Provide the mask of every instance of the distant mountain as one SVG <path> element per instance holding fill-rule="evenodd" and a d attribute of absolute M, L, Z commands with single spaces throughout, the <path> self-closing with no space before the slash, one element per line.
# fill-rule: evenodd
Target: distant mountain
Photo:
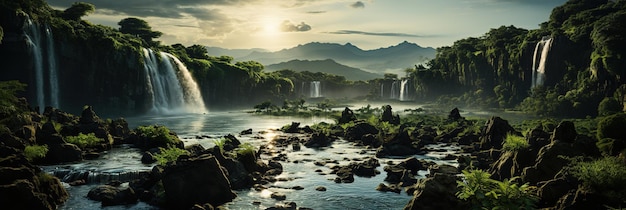
<path fill-rule="evenodd" d="M 258 48 L 248 49 L 228 49 L 217 47 L 205 47 L 207 50 L 208 55 L 213 56 L 219 56 L 226 55 L 231 56 L 235 58 L 244 57 L 254 52 L 268 52 L 268 50 Z"/>
<path fill-rule="evenodd" d="M 423 63 L 435 57 L 436 52 L 434 48 L 425 48 L 413 43 L 410 43 L 405 41 L 397 45 L 388 47 L 371 50 L 363 50 L 349 43 L 343 45 L 331 43 L 322 43 L 314 42 L 298 46 L 293 48 L 281 50 L 276 52 L 263 52 L 255 51 L 244 57 L 233 56 L 238 60 L 242 61 L 253 60 L 261 63 L 267 65 L 299 59 L 300 60 L 320 60 L 331 59 L 339 63 L 371 72 L 381 74 L 393 70 L 402 70 L 406 68 L 410 68 L 417 64 Z"/>
<path fill-rule="evenodd" d="M 265 67 L 266 71 L 276 71 L 286 69 L 288 69 L 300 72 L 302 71 L 317 72 L 321 72 L 344 76 L 347 80 L 351 80 L 355 81 L 360 80 L 368 80 L 382 77 L 382 74 L 376 74 L 361 70 L 361 69 L 351 67 L 340 64 L 330 59 L 324 60 L 315 60 L 311 61 L 307 60 L 293 60 L 276 64 L 272 64 Z"/>

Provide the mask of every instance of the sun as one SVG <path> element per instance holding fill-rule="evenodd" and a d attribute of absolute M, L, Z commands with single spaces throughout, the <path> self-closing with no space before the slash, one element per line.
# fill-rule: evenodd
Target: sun
<path fill-rule="evenodd" d="M 276 18 L 271 17 L 267 17 L 262 19 L 259 24 L 260 24 L 262 30 L 261 31 L 262 34 L 268 36 L 277 36 L 281 33 L 280 24 L 281 22 Z"/>

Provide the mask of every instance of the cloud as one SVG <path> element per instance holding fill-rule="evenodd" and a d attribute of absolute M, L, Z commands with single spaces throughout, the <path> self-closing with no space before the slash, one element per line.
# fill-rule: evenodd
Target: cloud
<path fill-rule="evenodd" d="M 285 20 L 281 25 L 281 31 L 286 32 L 301 32 L 308 31 L 312 29 L 312 27 L 304 22 L 300 22 L 302 23 L 296 25 L 291 22 L 287 20 Z"/>
<path fill-rule="evenodd" d="M 343 35 L 350 34 L 354 34 L 372 36 L 379 36 L 398 37 L 425 37 L 420 35 L 401 33 L 385 33 L 369 32 L 350 30 L 338 30 L 340 31 L 328 32 L 326 33 L 333 34 L 345 34 Z"/>
<path fill-rule="evenodd" d="M 365 6 L 365 5 L 362 1 L 358 1 L 350 5 L 352 8 L 364 8 Z"/>
<path fill-rule="evenodd" d="M 327 12 L 325 11 L 309 11 L 305 13 L 312 14 L 322 14 Z"/>

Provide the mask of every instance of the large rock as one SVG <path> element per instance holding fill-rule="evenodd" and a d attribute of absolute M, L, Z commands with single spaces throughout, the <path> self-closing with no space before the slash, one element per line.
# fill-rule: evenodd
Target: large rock
<path fill-rule="evenodd" d="M 67 143 L 63 143 L 61 144 L 49 144 L 48 147 L 49 150 L 45 157 L 42 160 L 42 162 L 51 164 L 80 161 L 83 160 L 82 154 L 82 150 L 77 146 L 73 144 Z"/>
<path fill-rule="evenodd" d="M 192 158 L 185 160 L 179 159 L 173 164 L 165 168 L 162 179 L 163 186 L 165 190 L 167 206 L 174 209 L 189 209 L 195 204 L 200 204 L 209 203 L 213 206 L 218 206 L 231 201 L 236 197 L 235 193 L 231 191 L 230 183 L 225 172 L 215 157 L 211 155 L 203 155 L 196 158 Z"/>
<path fill-rule="evenodd" d="M 480 138 L 480 147 L 483 149 L 491 149 L 489 148 L 501 149 L 502 147 L 503 141 L 507 134 L 512 133 L 517 133 L 513 127 L 505 120 L 499 117 L 494 116 L 489 119 L 486 124 L 482 133 L 483 134 Z"/>
<path fill-rule="evenodd" d="M 312 134 L 310 138 L 304 143 L 304 146 L 312 148 L 324 147 L 328 146 L 332 143 L 333 139 L 322 132 L 318 132 L 313 134 Z"/>
<path fill-rule="evenodd" d="M 455 193 L 458 191 L 457 184 L 458 177 L 456 176 L 443 173 L 437 173 L 431 177 L 419 180 L 414 196 L 404 208 L 406 210 L 425 210 L 456 209 L 468 209 L 468 207 L 460 200 L 456 197 Z"/>
<path fill-rule="evenodd" d="M 573 143 L 577 137 L 577 133 L 573 122 L 569 121 L 562 121 L 555 129 L 552 135 L 551 140 L 552 141 L 560 140 L 561 141 L 569 143 Z"/>
<path fill-rule="evenodd" d="M 374 126 L 366 122 L 357 122 L 354 126 L 347 128 L 345 132 L 345 136 L 347 140 L 362 140 L 363 136 L 370 134 L 374 135 L 379 133 L 378 129 Z"/>
<path fill-rule="evenodd" d="M 382 107 L 384 108 L 383 112 L 381 116 L 381 121 L 391 123 L 389 124 L 398 125 L 400 124 L 400 120 L 399 115 L 393 115 L 392 108 L 390 105 L 386 105 Z"/>
<path fill-rule="evenodd" d="M 377 152 L 376 157 L 397 156 L 405 156 L 417 154 L 421 152 L 421 150 L 419 147 L 419 142 L 412 140 L 407 131 L 401 129 L 401 131 L 396 134 L 385 141 L 382 146 Z"/>
<path fill-rule="evenodd" d="M 0 204 L 2 208 L 37 209 L 55 209 L 70 197 L 58 178 L 41 171 L 39 167 L 33 165 L 28 162 L 22 152 L 13 148 L 0 145 Z"/>
<path fill-rule="evenodd" d="M 131 188 L 122 188 L 109 185 L 101 185 L 94 188 L 89 191 L 87 197 L 92 200 L 100 201 L 102 202 L 102 206 L 106 206 L 123 205 L 137 203 L 138 198 L 133 189 Z"/>
<path fill-rule="evenodd" d="M 355 115 L 354 116 L 354 112 L 347 107 L 346 107 L 342 113 L 341 117 L 338 121 L 339 124 L 342 124 L 347 123 L 353 121 L 357 119 Z"/>
<path fill-rule="evenodd" d="M 86 124 L 97 123 L 99 120 L 99 118 L 93 110 L 91 106 L 87 106 L 82 112 L 79 121 L 82 124 Z"/>

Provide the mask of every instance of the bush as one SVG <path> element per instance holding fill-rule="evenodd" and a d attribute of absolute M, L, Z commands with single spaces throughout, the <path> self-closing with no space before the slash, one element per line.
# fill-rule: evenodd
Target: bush
<path fill-rule="evenodd" d="M 597 139 L 611 138 L 615 139 L 624 140 L 626 139 L 626 129 L 624 129 L 624 125 L 626 125 L 626 114 L 622 113 L 618 114 L 612 115 L 606 117 L 602 119 L 598 122 L 597 135 Z"/>
<path fill-rule="evenodd" d="M 221 138 L 213 141 L 215 145 L 219 147 L 222 153 L 223 151 L 224 153 L 224 146 L 227 140 L 225 139 L 227 138 Z"/>
<path fill-rule="evenodd" d="M 620 102 L 614 98 L 610 97 L 612 98 L 606 97 L 608 98 L 605 98 L 599 103 L 598 108 L 598 115 L 601 116 L 606 116 L 622 112 L 622 106 Z"/>
<path fill-rule="evenodd" d="M 160 147 L 175 147 L 179 144 L 180 140 L 176 135 L 172 134 L 170 130 L 166 127 L 161 125 L 153 125 L 151 126 L 140 126 L 134 130 L 138 135 L 144 138 L 148 138 L 151 142 L 152 141 Z"/>
<path fill-rule="evenodd" d="M 24 154 L 29 162 L 31 162 L 45 157 L 48 151 L 48 147 L 45 145 L 34 145 L 30 146 L 26 146 L 24 150 Z"/>
<path fill-rule="evenodd" d="M 507 179 L 500 181 L 490 179 L 490 174 L 481 170 L 462 170 L 465 177 L 464 181 L 457 181 L 459 190 L 456 194 L 458 198 L 469 202 L 473 209 L 534 209 L 537 198 L 532 195 L 527 184 L 519 185 Z"/>
<path fill-rule="evenodd" d="M 154 156 L 157 161 L 157 164 L 161 165 L 165 165 L 169 162 L 176 161 L 179 156 L 183 155 L 187 155 L 190 153 L 186 150 L 177 148 L 170 148 L 166 149 L 160 148 L 160 152 Z"/>
<path fill-rule="evenodd" d="M 240 144 L 238 148 L 236 150 L 238 157 L 242 156 L 250 156 L 255 157 L 256 150 L 254 146 L 249 143 L 245 142 L 247 143 Z"/>
<path fill-rule="evenodd" d="M 626 165 L 623 161 L 616 157 L 605 157 L 600 159 L 588 162 L 576 161 L 573 166 L 569 170 L 574 176 L 583 183 L 583 186 L 596 192 L 601 193 L 607 197 L 622 202 L 626 201 Z"/>
<path fill-rule="evenodd" d="M 96 137 L 94 133 L 85 134 L 81 133 L 80 132 L 78 136 L 69 136 L 65 137 L 65 141 L 69 143 L 74 144 L 81 148 L 82 149 L 90 147 L 93 147 L 104 142 L 104 140 L 100 138 Z"/>
<path fill-rule="evenodd" d="M 503 145 L 503 149 L 507 151 L 511 151 L 512 152 L 521 150 L 529 147 L 529 143 L 528 142 L 524 137 L 515 135 L 509 133 L 504 140 Z"/>

